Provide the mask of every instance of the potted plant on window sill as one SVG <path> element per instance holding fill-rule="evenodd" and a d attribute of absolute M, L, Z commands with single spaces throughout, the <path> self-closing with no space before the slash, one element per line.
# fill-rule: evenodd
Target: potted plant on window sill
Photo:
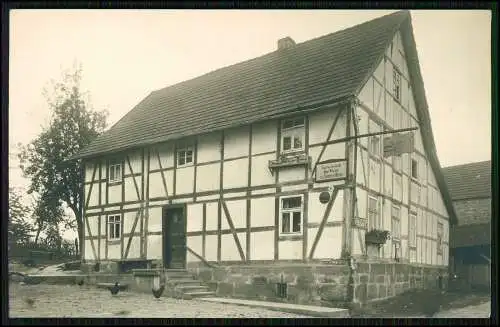
<path fill-rule="evenodd" d="M 386 242 L 390 237 L 390 232 L 386 230 L 384 230 L 372 229 L 365 234 L 365 243 L 368 244 L 372 244 L 376 245 L 381 246 L 386 243 Z"/>

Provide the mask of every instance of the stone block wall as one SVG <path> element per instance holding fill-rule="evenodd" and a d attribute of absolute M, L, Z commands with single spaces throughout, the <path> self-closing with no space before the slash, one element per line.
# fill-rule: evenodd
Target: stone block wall
<path fill-rule="evenodd" d="M 347 289 L 349 269 L 346 264 L 311 264 L 307 263 L 287 264 L 277 262 L 266 264 L 228 265 L 211 269 L 201 264 L 189 264 L 187 269 L 216 292 L 217 296 L 286 302 L 301 304 L 313 304 L 329 306 L 338 306 L 347 302 Z M 287 285 L 287 298 L 279 298 L 276 285 L 283 280 Z"/>
<path fill-rule="evenodd" d="M 448 267 L 437 267 L 423 266 L 414 264 L 402 263 L 359 262 L 357 262 L 353 278 L 354 283 L 353 287 L 354 291 L 353 302 L 361 304 L 371 301 L 392 297 L 411 289 L 426 289 L 439 287 L 439 276 L 442 275 L 442 288 L 446 287 L 448 276 Z"/>

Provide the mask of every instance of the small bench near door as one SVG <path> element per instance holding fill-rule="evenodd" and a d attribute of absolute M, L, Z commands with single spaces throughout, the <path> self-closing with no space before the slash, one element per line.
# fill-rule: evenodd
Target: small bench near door
<path fill-rule="evenodd" d="M 124 273 L 130 272 L 131 270 L 136 269 L 151 269 L 153 259 L 125 259 L 123 260 L 119 260 L 118 262 L 118 266 L 119 272 Z"/>

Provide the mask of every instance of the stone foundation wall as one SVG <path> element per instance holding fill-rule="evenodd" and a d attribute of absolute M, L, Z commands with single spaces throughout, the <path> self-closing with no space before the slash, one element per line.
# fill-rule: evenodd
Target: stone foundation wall
<path fill-rule="evenodd" d="M 227 265 L 214 268 L 210 268 L 202 264 L 188 264 L 188 270 L 205 283 L 215 292 L 217 296 L 275 301 L 303 304 L 314 304 L 328 306 L 338 306 L 347 302 L 347 288 L 349 269 L 346 264 L 311 264 L 307 263 L 287 264 L 277 262 L 266 264 Z M 277 283 L 283 280 L 287 285 L 287 298 L 279 298 L 277 290 Z"/>
<path fill-rule="evenodd" d="M 392 297 L 400 294 L 405 291 L 412 289 L 418 289 L 439 288 L 439 276 L 442 275 L 442 287 L 446 288 L 448 277 L 448 267 L 440 267 L 420 266 L 415 264 L 401 263 L 359 262 L 356 263 L 356 269 L 353 275 L 354 285 L 354 291 L 353 302 L 362 304 L 371 301 Z"/>

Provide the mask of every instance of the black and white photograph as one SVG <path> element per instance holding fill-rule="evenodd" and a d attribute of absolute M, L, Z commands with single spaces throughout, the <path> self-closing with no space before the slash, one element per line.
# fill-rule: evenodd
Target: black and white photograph
<path fill-rule="evenodd" d="M 491 318 L 492 129 L 492 10 L 334 9 L 315 10 L 47 9 L 13 9 L 9 13 L 8 88 L 8 317 L 14 318 Z"/>

